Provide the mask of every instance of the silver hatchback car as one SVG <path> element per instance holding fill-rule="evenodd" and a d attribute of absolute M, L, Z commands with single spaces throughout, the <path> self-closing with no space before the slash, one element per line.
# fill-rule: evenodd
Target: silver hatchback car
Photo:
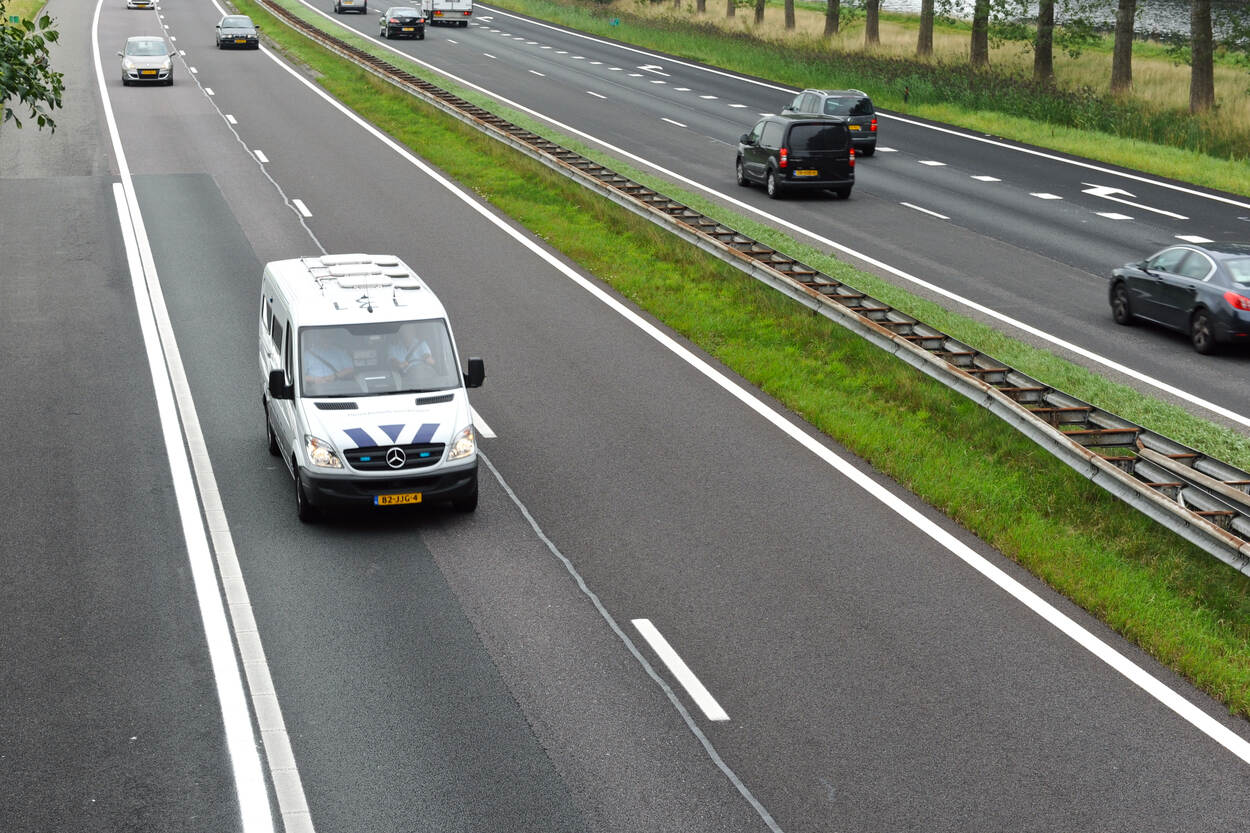
<path fill-rule="evenodd" d="M 121 74 L 123 86 L 134 83 L 159 83 L 169 85 L 173 85 L 173 59 L 176 53 L 170 48 L 164 38 L 157 36 L 135 36 L 127 39 L 124 50 L 117 53 L 121 60 Z"/>

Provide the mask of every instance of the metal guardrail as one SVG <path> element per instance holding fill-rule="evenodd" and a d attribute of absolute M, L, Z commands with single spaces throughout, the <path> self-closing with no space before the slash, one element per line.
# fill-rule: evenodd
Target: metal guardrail
<path fill-rule="evenodd" d="M 273 0 L 256 0 L 281 21 L 325 47 L 400 88 L 419 97 L 659 225 L 853 331 L 921 371 L 982 405 L 1096 484 L 1240 572 L 1250 575 L 1250 474 L 1080 400 L 1012 368 L 894 308 L 650 188 L 517 125 L 346 42 L 304 20 Z"/>

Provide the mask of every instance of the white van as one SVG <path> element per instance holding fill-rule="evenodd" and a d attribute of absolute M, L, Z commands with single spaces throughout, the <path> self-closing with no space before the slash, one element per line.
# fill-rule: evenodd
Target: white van
<path fill-rule="evenodd" d="M 296 510 L 301 521 L 313 521 L 320 509 L 334 505 L 392 507 L 448 500 L 458 511 L 474 511 L 478 500 L 478 462 L 475 432 L 466 388 L 480 386 L 484 378 L 483 360 L 470 357 L 463 375 L 446 311 L 429 287 L 398 258 L 387 255 L 343 254 L 275 261 L 265 265 L 262 278 L 259 329 L 259 360 L 269 452 L 283 459 L 294 478 Z"/>
<path fill-rule="evenodd" d="M 421 8 L 428 24 L 444 23 L 457 26 L 467 27 L 469 20 L 473 13 L 473 0 L 422 0 Z"/>

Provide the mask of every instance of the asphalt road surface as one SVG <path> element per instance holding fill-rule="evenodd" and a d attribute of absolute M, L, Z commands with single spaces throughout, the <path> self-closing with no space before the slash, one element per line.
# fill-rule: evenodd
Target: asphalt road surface
<path fill-rule="evenodd" d="M 1250 815 L 1245 725 L 996 553 L 820 436 L 486 208 L 338 110 L 268 51 L 216 52 L 211 27 L 222 11 L 204 0 L 133 12 L 110 0 L 95 19 L 62 0 L 50 2 L 64 34 L 54 58 L 68 80 L 58 133 L 0 131 L 0 343 L 13 475 L 3 482 L 3 689 L 0 830 L 566 831 L 1237 830 Z M 255 352 L 257 289 L 264 261 L 324 251 L 394 252 L 415 268 L 448 305 L 462 353 L 485 357 L 488 381 L 472 398 L 490 432 L 477 513 L 354 514 L 312 527 L 296 521 L 288 473 L 266 453 Z M 113 53 L 128 35 L 163 33 L 179 53 L 172 87 L 122 87 Z M 637 622 L 651 622 L 705 689 L 690 689 Z M 225 655 L 212 611 L 223 608 L 222 586 L 249 602 L 231 607 Z M 132 217 L 116 199 L 134 193 L 143 233 L 127 248 Z M 132 285 L 132 264 L 144 259 L 159 283 Z M 168 312 L 165 341 L 148 326 Z M 273 754 L 277 724 L 290 754 Z M 219 571 L 203 581 L 204 554 Z"/>

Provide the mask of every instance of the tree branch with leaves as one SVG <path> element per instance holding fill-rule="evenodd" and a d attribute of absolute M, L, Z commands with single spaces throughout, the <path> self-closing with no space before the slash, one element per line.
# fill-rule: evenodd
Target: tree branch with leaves
<path fill-rule="evenodd" d="M 11 121 L 20 129 L 23 122 L 15 110 L 30 110 L 27 118 L 33 119 L 40 129 L 48 127 L 51 133 L 55 131 L 55 122 L 51 115 L 51 111 L 62 106 L 63 75 L 51 69 L 49 59 L 49 45 L 57 41 L 59 34 L 52 26 L 52 18 L 45 13 L 36 21 L 22 19 L 15 23 L 8 22 L 5 0 L 0 0 L 0 106 L 3 112 L 0 125 Z"/>

